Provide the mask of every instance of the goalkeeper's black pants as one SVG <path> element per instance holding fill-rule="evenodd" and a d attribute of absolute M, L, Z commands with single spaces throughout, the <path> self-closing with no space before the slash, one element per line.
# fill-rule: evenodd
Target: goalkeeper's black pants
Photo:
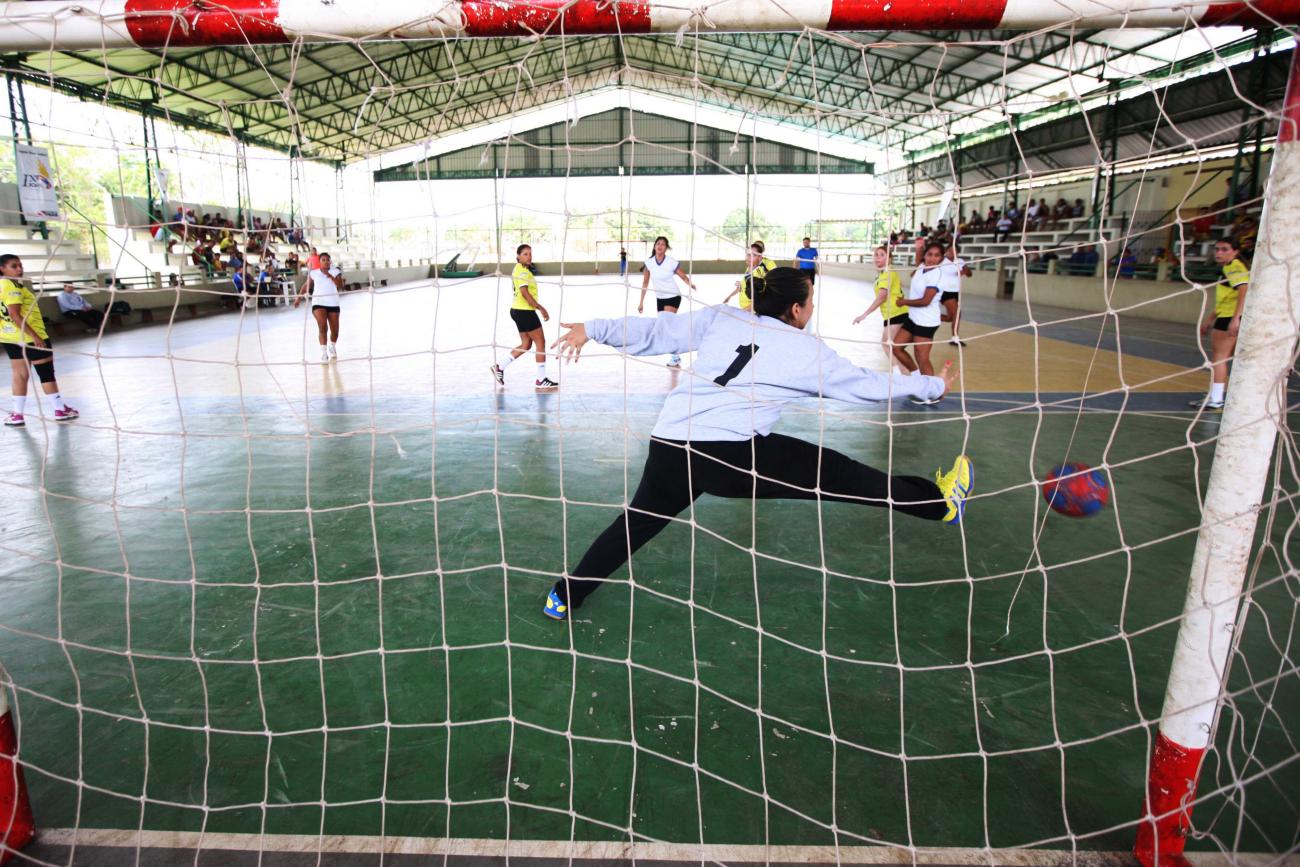
<path fill-rule="evenodd" d="M 903 513 L 927 520 L 942 520 L 948 508 L 936 483 L 926 478 L 888 474 L 827 448 L 778 433 L 741 441 L 686 442 L 652 439 L 641 480 L 627 510 L 598 536 L 569 577 L 556 583 L 555 590 L 563 601 L 576 608 L 637 551 L 702 494 L 739 499 L 781 499 L 816 500 L 892 508 Z"/>

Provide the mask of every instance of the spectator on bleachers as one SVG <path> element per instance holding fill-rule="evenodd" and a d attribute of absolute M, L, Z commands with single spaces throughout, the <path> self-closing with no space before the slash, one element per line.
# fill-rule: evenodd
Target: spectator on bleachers
<path fill-rule="evenodd" d="M 1071 216 L 1074 218 L 1080 218 L 1084 216 L 1085 212 L 1085 206 L 1083 200 L 1077 197 L 1072 208 Z"/>
<path fill-rule="evenodd" d="M 1042 220 L 1042 212 L 1043 206 L 1040 204 L 1038 199 L 1032 198 L 1027 203 L 1025 214 L 1025 227 L 1027 231 L 1035 231 L 1040 227 Z"/>
<path fill-rule="evenodd" d="M 1137 263 L 1137 259 L 1131 248 L 1126 246 L 1113 260 L 1113 264 L 1117 265 L 1118 275 L 1123 278 L 1132 278 L 1136 275 Z"/>
<path fill-rule="evenodd" d="M 995 226 L 995 242 L 1001 242 L 1007 240 L 1014 224 L 1012 218 L 1007 214 L 1002 214 L 997 220 Z"/>
<path fill-rule="evenodd" d="M 1094 276 L 1099 262 L 1099 257 L 1094 244 L 1088 244 L 1075 250 L 1067 260 L 1067 273 L 1074 276 Z"/>
<path fill-rule="evenodd" d="M 1068 202 L 1063 198 L 1059 198 L 1052 210 L 1051 217 L 1052 227 L 1058 229 L 1071 217 L 1071 208 Z"/>
<path fill-rule="evenodd" d="M 1177 265 L 1179 261 L 1177 255 L 1162 247 L 1157 249 L 1153 257 L 1153 264 L 1157 265 L 1166 264 L 1173 266 Z"/>
<path fill-rule="evenodd" d="M 309 254 L 306 263 L 306 270 L 308 274 L 320 268 L 320 258 L 316 247 L 313 246 L 309 248 Z"/>
<path fill-rule="evenodd" d="M 289 242 L 296 248 L 301 248 L 305 250 L 307 247 L 302 228 L 296 225 L 290 227 L 289 238 Z"/>
<path fill-rule="evenodd" d="M 256 285 L 257 307 L 272 307 L 276 306 L 275 290 L 276 286 L 275 277 L 275 272 L 272 259 L 264 258 L 256 278 Z"/>
<path fill-rule="evenodd" d="M 231 279 L 236 293 L 237 306 L 248 307 L 248 303 L 256 294 L 256 286 L 250 286 L 247 271 L 241 260 L 238 267 L 232 269 Z"/>
<path fill-rule="evenodd" d="M 296 276 L 300 267 L 300 261 L 296 250 L 291 249 L 284 261 L 282 265 L 283 270 L 287 272 L 290 276 Z"/>
<path fill-rule="evenodd" d="M 167 253 L 171 253 L 175 242 L 175 238 L 164 219 L 155 212 L 150 215 L 149 235 L 153 240 L 164 244 Z"/>
<path fill-rule="evenodd" d="M 1258 221 L 1253 215 L 1245 214 L 1239 214 L 1233 222 L 1230 234 L 1237 238 L 1240 257 L 1246 263 L 1252 262 L 1258 230 Z"/>
<path fill-rule="evenodd" d="M 104 319 L 104 313 L 97 310 L 82 296 L 78 293 L 72 283 L 65 283 L 57 298 L 59 308 L 64 318 L 79 321 L 85 326 L 87 331 L 98 331 Z"/>
<path fill-rule="evenodd" d="M 207 241 L 199 240 L 196 244 L 191 253 L 191 262 L 194 266 L 203 268 L 206 276 L 210 278 L 213 274 L 215 270 L 215 257 Z"/>

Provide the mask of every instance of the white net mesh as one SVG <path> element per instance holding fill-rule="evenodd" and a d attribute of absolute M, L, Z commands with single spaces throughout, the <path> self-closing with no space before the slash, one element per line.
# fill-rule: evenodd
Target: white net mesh
<path fill-rule="evenodd" d="M 1182 32 L 1065 30 L 961 39 L 901 34 L 710 34 L 405 43 L 381 40 L 212 49 L 43 53 L 7 59 L 15 139 L 49 151 L 62 217 L 39 224 L 21 217 L 21 164 L 6 164 L 1 252 L 20 254 L 56 348 L 59 390 L 82 418 L 61 423 L 33 380 L 24 428 L 6 430 L 4 582 L 0 584 L 0 654 L 40 839 L 16 854 L 20 863 L 392 861 L 431 855 L 696 861 L 964 863 L 1104 858 L 1133 847 L 1221 417 L 1186 405 L 1205 392 L 1220 328 L 1198 337 L 1220 269 L 1214 241 L 1231 233 L 1250 266 L 1289 53 L 1283 34 L 1188 28 Z M 696 284 L 677 316 L 697 316 L 732 292 L 754 239 L 777 265 L 792 265 L 805 235 L 819 252 L 813 332 L 868 371 L 891 370 L 880 310 L 851 325 L 874 298 L 872 247 L 891 240 L 888 262 L 909 283 L 923 225 L 931 238 L 958 234 L 964 260 L 959 347 L 941 324 L 931 357 L 959 365 L 959 387 L 936 407 L 805 400 L 788 406 L 778 431 L 898 475 L 928 475 L 965 451 L 979 468 L 976 496 L 959 528 L 847 503 L 700 497 L 564 624 L 543 617 L 544 598 L 634 495 L 664 394 L 697 372 L 592 345 L 576 367 L 522 353 L 498 390 L 484 368 L 518 345 L 510 276 L 517 244 L 531 244 L 548 342 L 568 323 L 638 314 L 643 263 L 662 234 Z M 1296 484 L 1294 441 L 1283 411 L 1221 705 L 1194 801 L 1188 851 L 1278 862 L 1297 852 L 1297 578 L 1290 554 Z M 1049 511 L 1038 489 L 1050 468 L 1071 460 L 1100 469 L 1111 495 L 1100 514 L 1075 521 Z M 311 247 L 332 254 L 344 282 L 336 357 L 298 295 Z M 55 296 L 69 280 L 92 310 L 67 316 Z"/>

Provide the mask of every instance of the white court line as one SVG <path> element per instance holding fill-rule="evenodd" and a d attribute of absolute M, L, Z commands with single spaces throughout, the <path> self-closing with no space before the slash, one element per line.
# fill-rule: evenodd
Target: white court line
<path fill-rule="evenodd" d="M 46 845 L 195 850 L 202 840 L 202 850 L 253 851 L 289 853 L 402 854 L 415 855 L 567 859 L 823 864 L 882 864 L 1017 865 L 1021 867 L 1045 867 L 1068 864 L 1090 867 L 1128 867 L 1134 863 L 1129 852 L 1015 849 L 867 847 L 726 845 L 641 842 L 637 843 L 416 837 L 387 837 L 347 835 L 272 835 L 71 828 L 43 830 L 39 839 Z M 1267 864 L 1294 863 L 1291 856 L 1257 853 L 1186 853 L 1195 867 L 1262 867 Z"/>

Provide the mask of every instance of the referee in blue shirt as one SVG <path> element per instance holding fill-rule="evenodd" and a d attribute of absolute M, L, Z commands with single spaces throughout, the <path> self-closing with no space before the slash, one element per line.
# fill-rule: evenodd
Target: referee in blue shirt
<path fill-rule="evenodd" d="M 803 245 L 801 249 L 797 250 L 794 261 L 794 265 L 802 270 L 811 271 L 816 271 L 816 261 L 818 257 L 818 252 L 817 248 L 811 246 L 811 240 L 808 236 L 802 239 Z"/>

